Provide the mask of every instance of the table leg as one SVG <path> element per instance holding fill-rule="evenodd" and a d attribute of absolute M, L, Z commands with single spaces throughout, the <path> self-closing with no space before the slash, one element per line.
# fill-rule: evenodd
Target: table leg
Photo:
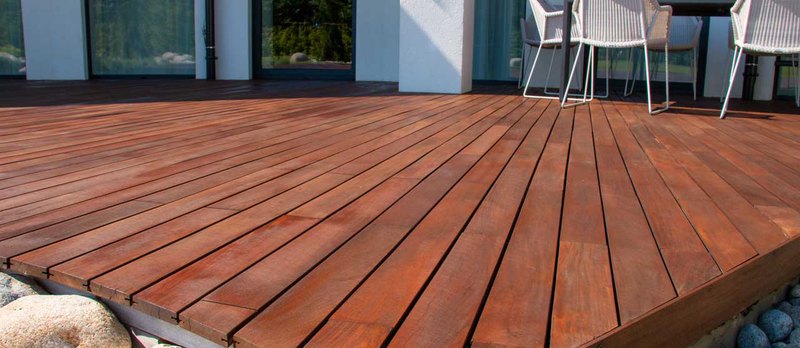
<path fill-rule="evenodd" d="M 570 65 L 569 63 L 570 59 L 571 23 L 571 0 L 563 0 L 564 11 L 563 22 L 563 28 L 565 28 L 562 32 L 562 46 L 563 67 L 561 79 L 560 97 L 562 101 L 569 92 L 569 86 L 567 86 L 570 71 Z"/>
<path fill-rule="evenodd" d="M 758 76 L 758 57 L 751 55 L 747 55 L 745 59 L 745 67 L 743 75 L 744 77 L 744 81 L 742 97 L 743 100 L 753 100 L 756 80 Z"/>

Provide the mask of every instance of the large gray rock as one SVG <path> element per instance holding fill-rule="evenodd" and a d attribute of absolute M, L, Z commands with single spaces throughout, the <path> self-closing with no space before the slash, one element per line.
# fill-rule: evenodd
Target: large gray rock
<path fill-rule="evenodd" d="M 2 307 L 21 297 L 33 295 L 46 294 L 44 290 L 32 281 L 22 276 L 8 274 L 0 272 L 0 307 Z"/>
<path fill-rule="evenodd" d="M 758 325 L 764 332 L 771 342 L 781 341 L 789 336 L 793 328 L 793 322 L 791 317 L 787 314 L 781 311 L 774 309 L 770 309 L 761 315 L 758 320 Z"/>
<path fill-rule="evenodd" d="M 295 64 L 308 62 L 311 60 L 310 59 L 306 54 L 301 52 L 297 52 L 297 53 L 292 54 L 290 58 L 290 62 L 291 64 Z"/>
<path fill-rule="evenodd" d="M 757 326 L 753 324 L 746 324 L 739 332 L 737 338 L 737 348 L 770 348 L 771 344 L 765 333 Z"/>
<path fill-rule="evenodd" d="M 103 304 L 88 298 L 74 295 L 55 296 L 34 295 L 23 297 L 0 309 L 0 347 L 9 348 L 82 348 L 86 347 L 127 348 L 131 347 L 130 335 Z"/>

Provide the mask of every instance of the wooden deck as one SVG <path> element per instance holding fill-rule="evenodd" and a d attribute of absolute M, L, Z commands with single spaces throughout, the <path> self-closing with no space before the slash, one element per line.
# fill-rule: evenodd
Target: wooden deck
<path fill-rule="evenodd" d="M 49 279 L 133 307 L 225 345 L 235 343 L 235 347 L 332 346 L 427 346 L 534 347 L 686 345 L 799 272 L 800 224 L 800 118 L 788 102 L 736 104 L 729 120 L 716 119 L 716 101 L 679 101 L 672 112 L 651 117 L 639 101 L 614 98 L 563 111 L 552 101 L 525 100 L 508 87 L 484 87 L 467 96 L 398 94 L 392 84 L 325 82 L 94 81 L 77 83 L 0 82 L 0 261 L 11 271 Z"/>

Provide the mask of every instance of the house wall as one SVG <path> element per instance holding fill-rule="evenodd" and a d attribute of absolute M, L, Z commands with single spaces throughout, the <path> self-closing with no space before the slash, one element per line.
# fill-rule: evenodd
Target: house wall
<path fill-rule="evenodd" d="M 356 5 L 356 79 L 363 81 L 399 81 L 401 91 L 418 92 L 463 93 L 471 90 L 473 46 L 474 0 L 361 0 Z M 31 80 L 83 80 L 89 77 L 84 0 L 22 0 L 23 29 L 27 64 L 27 78 Z M 252 79 L 252 0 L 217 0 L 216 8 L 217 62 L 217 78 L 243 80 Z M 729 19 L 724 17 L 711 17 L 705 80 L 705 96 L 718 98 L 729 73 L 727 66 L 731 52 L 728 48 Z M 197 79 L 205 78 L 205 48 L 203 33 L 205 18 L 205 0 L 195 0 L 195 50 Z M 755 95 L 757 100 L 770 100 L 773 93 L 774 57 L 761 57 Z M 543 53 L 532 85 L 542 86 L 549 55 Z M 737 75 L 732 95 L 735 99 L 741 96 L 743 62 Z M 551 79 L 550 86 L 557 86 L 557 79 Z"/>
<path fill-rule="evenodd" d="M 89 77 L 86 38 L 84 0 L 22 0 L 21 4 L 27 75 L 27 80 L 85 80 Z"/>
<path fill-rule="evenodd" d="M 472 74 L 474 7 L 474 0 L 400 0 L 399 90 L 409 92 L 458 93 L 464 93 L 472 90 Z"/>
<path fill-rule="evenodd" d="M 399 24 L 400 2 L 396 0 L 366 0 L 356 2 L 356 34 L 355 41 L 356 81 L 384 81 L 397 82 L 399 78 Z"/>

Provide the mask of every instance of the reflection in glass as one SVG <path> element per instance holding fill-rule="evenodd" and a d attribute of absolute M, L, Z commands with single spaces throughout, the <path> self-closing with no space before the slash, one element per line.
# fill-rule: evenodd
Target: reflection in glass
<path fill-rule="evenodd" d="M 261 68 L 266 69 L 329 69 L 350 70 L 352 63 L 352 0 L 261 0 Z"/>
<path fill-rule="evenodd" d="M 473 59 L 473 80 L 516 81 L 521 64 L 522 51 L 519 19 L 525 17 L 525 1 L 521 0 L 475 0 L 474 48 Z"/>
<path fill-rule="evenodd" d="M 800 73 L 796 67 L 794 67 L 796 59 L 791 56 L 783 56 L 779 58 L 783 64 L 777 68 L 776 79 L 776 95 L 790 97 L 795 97 L 795 87 L 800 81 L 797 77 Z"/>
<path fill-rule="evenodd" d="M 21 0 L 0 0 L 0 76 L 4 75 L 21 76 L 25 74 L 26 70 L 21 17 Z"/>
<path fill-rule="evenodd" d="M 92 73 L 96 75 L 195 75 L 194 38 L 194 1 L 190 0 L 89 0 L 89 13 L 91 45 Z"/>

